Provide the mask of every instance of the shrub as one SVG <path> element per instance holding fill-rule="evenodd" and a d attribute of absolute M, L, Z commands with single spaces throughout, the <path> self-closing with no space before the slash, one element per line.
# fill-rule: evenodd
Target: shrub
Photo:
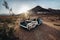
<path fill-rule="evenodd" d="M 16 37 L 14 35 L 14 29 L 13 28 L 9 28 L 7 29 L 4 27 L 0 27 L 0 39 L 3 40 L 16 40 Z"/>

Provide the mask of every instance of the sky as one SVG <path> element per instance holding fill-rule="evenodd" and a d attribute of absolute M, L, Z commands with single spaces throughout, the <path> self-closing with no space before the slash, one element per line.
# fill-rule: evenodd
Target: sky
<path fill-rule="evenodd" d="M 56 9 L 60 9 L 60 0 L 6 0 L 10 9 L 11 7 L 13 11 L 15 14 L 18 14 L 24 11 L 26 11 L 33 8 L 38 5 L 44 8 L 51 8 Z M 9 10 L 7 9 L 1 4 L 5 3 L 3 1 L 5 0 L 0 0 L 0 14 L 9 14 Z"/>

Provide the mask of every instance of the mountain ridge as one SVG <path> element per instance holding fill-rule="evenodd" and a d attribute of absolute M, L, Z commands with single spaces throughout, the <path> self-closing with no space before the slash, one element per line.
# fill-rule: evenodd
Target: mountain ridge
<path fill-rule="evenodd" d="M 40 6 L 37 6 L 29 10 L 31 13 L 31 11 L 35 13 L 39 12 L 45 12 L 47 14 L 48 11 L 48 14 L 60 14 L 60 10 L 59 9 L 55 9 L 49 8 L 47 9 Z M 44 13 L 42 13 L 42 14 L 43 14 Z"/>

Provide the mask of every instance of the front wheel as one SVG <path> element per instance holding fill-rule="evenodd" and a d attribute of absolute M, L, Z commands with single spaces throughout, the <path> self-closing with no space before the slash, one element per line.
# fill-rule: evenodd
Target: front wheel
<path fill-rule="evenodd" d="M 29 30 L 32 28 L 28 27 L 28 31 Z"/>

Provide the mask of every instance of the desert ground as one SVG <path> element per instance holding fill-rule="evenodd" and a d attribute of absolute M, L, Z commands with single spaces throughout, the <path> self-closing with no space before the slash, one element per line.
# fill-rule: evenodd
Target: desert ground
<path fill-rule="evenodd" d="M 38 26 L 35 28 L 29 31 L 25 29 L 21 28 L 19 22 L 20 24 L 20 18 L 19 18 L 16 20 L 14 29 L 16 30 L 14 34 L 16 34 L 14 35 L 20 39 L 18 40 L 60 40 L 60 20 L 54 20 L 57 19 L 53 16 L 48 16 L 50 17 L 43 16 L 45 17 L 40 16 L 42 19 L 42 24 L 39 26 Z M 52 21 L 49 19 L 54 19 Z M 57 24 L 59 25 L 56 25 Z"/>
<path fill-rule="evenodd" d="M 7 22 L 12 21 L 11 23 L 7 24 L 10 27 L 14 28 L 15 32 L 14 32 L 14 36 L 17 37 L 17 40 L 60 40 L 60 16 L 57 15 L 33 15 L 33 16 L 31 16 L 30 18 L 34 18 L 35 17 L 37 18 L 37 17 L 40 17 L 42 19 L 42 24 L 31 30 L 29 31 L 26 29 L 20 27 L 20 22 L 22 19 L 19 14 L 19 16 L 18 15 L 13 17 L 13 16 L 10 17 L 10 16 L 7 19 L 9 19 Z M 6 18 L 4 17 L 4 21 Z M 24 17 L 22 16 L 22 17 Z M 2 17 L 1 17 L 2 18 Z M 10 19 L 11 18 L 11 19 Z M 24 19 L 24 18 L 23 18 Z M 1 26 L 1 25 L 0 25 Z"/>

